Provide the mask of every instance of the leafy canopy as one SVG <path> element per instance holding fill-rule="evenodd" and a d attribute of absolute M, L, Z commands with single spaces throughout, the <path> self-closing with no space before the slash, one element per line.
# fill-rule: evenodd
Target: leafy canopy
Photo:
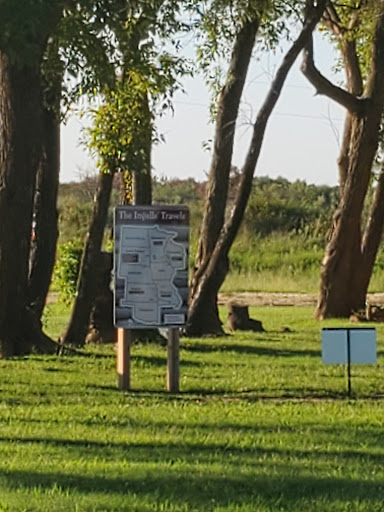
<path fill-rule="evenodd" d="M 60 18 L 61 12 L 61 0 L 24 0 L 16 2 L 13 0 L 0 0 L 0 51 L 6 53 L 11 62 L 16 63 L 21 66 L 31 64 L 40 60 L 45 48 L 46 43 L 50 34 L 54 31 Z"/>
<path fill-rule="evenodd" d="M 89 130 L 90 146 L 98 155 L 98 167 L 104 172 L 150 172 L 148 158 L 148 149 L 155 138 L 154 116 L 172 106 L 172 97 L 175 90 L 179 85 L 178 77 L 190 71 L 187 61 L 178 54 L 177 34 L 187 29 L 187 25 L 181 21 L 180 7 L 183 3 L 170 0 L 158 0 L 136 4 L 125 4 L 125 9 L 116 9 L 110 12 L 106 30 L 113 33 L 115 46 L 115 78 L 112 86 L 104 88 L 104 102 L 94 113 L 94 126 Z"/>

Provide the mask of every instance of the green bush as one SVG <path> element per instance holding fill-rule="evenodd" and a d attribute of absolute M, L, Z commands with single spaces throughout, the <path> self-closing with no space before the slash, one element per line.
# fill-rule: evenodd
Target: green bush
<path fill-rule="evenodd" d="M 87 232 L 92 214 L 93 206 L 93 201 L 80 198 L 77 198 L 74 194 L 61 197 L 60 195 L 58 205 L 59 213 L 60 242 L 64 243 L 74 239 L 75 237 L 84 239 Z"/>
<path fill-rule="evenodd" d="M 54 270 L 54 276 L 55 286 L 59 292 L 60 300 L 66 303 L 70 303 L 75 296 L 77 280 L 78 276 L 83 248 L 83 244 L 81 240 L 78 239 L 58 245 L 58 254 Z"/>
<path fill-rule="evenodd" d="M 275 233 L 303 234 L 305 236 L 325 236 L 332 223 L 332 216 L 338 204 L 338 187 L 332 187 L 309 185 L 302 181 L 292 183 L 282 178 L 274 180 L 266 177 L 254 178 L 253 188 L 244 220 L 244 227 L 250 236 L 257 235 L 263 237 L 267 237 Z"/>

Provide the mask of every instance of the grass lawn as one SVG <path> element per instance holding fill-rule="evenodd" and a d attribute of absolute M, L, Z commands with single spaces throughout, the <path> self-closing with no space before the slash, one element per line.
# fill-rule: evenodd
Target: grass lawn
<path fill-rule="evenodd" d="M 339 322 L 320 323 L 311 320 L 312 309 L 304 308 L 279 308 L 251 309 L 251 316 L 262 320 L 266 333 L 248 333 L 217 339 L 181 339 L 181 393 L 174 395 L 165 394 L 166 349 L 158 346 L 140 344 L 132 349 L 132 393 L 118 392 L 114 350 L 112 346 L 87 348 L 87 356 L 42 357 L 38 356 L 0 361 L 1 382 L 0 411 L 0 511 L 98 512 L 171 511 L 259 512 L 274 511 L 380 511 L 384 510 L 384 461 L 383 398 L 384 386 L 383 345 L 384 327 L 378 326 L 379 365 L 353 367 L 352 387 L 356 397 L 347 399 L 344 367 L 322 365 L 320 354 L 320 331 L 322 326 L 345 325 Z M 62 329 L 56 306 L 52 306 L 45 320 L 52 335 Z M 289 327 L 290 332 L 280 332 L 281 327 Z"/>

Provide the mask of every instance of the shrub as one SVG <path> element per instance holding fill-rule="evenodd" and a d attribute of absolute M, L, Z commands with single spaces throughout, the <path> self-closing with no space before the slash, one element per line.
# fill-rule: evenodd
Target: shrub
<path fill-rule="evenodd" d="M 66 303 L 70 303 L 75 298 L 77 281 L 83 249 L 83 243 L 78 239 L 58 245 L 58 254 L 54 270 L 54 276 L 55 284 L 59 292 L 60 300 Z"/>

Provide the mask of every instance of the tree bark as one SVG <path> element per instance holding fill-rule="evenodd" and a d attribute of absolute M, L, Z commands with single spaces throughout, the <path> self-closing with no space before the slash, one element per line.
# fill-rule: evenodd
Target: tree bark
<path fill-rule="evenodd" d="M 203 269 L 200 273 L 200 277 L 190 304 L 189 316 L 185 331 L 188 336 L 200 336 L 204 334 L 222 334 L 222 327 L 213 329 L 215 322 L 213 317 L 207 320 L 205 311 L 214 314 L 213 300 L 217 310 L 217 295 L 228 271 L 228 254 L 240 227 L 252 187 L 253 176 L 259 157 L 268 121 L 280 95 L 288 74 L 297 57 L 308 41 L 325 8 L 326 0 L 321 0 L 312 8 L 308 10 L 303 28 L 300 34 L 286 54 L 278 70 L 265 100 L 260 110 L 253 128 L 253 135 L 241 174 L 240 182 L 231 216 L 223 228 L 212 252 L 203 264 Z M 216 327 L 219 320 L 216 314 Z"/>
<path fill-rule="evenodd" d="M 4 53 L 0 53 L 0 219 L 0 357 L 6 357 L 28 353 L 44 339 L 39 324 L 35 319 L 27 304 L 27 291 L 34 191 L 36 174 L 40 156 L 42 124 L 42 97 L 39 63 L 17 64 L 9 59 Z"/>
<path fill-rule="evenodd" d="M 356 47 L 356 43 L 353 39 L 345 38 L 345 33 L 341 29 L 342 23 L 333 5 L 329 2 L 324 18 L 325 22 L 332 33 L 338 40 L 346 74 L 346 87 L 348 92 L 356 97 L 360 97 L 363 93 L 363 81 Z M 349 162 L 349 154 L 351 147 L 351 143 L 353 116 L 350 112 L 347 112 L 344 124 L 344 129 L 342 143 L 340 153 L 338 160 L 339 176 L 339 183 L 341 194 L 347 177 Z M 360 20 L 360 11 L 356 10 L 348 25 L 348 29 L 353 32 Z"/>
<path fill-rule="evenodd" d="M 132 200 L 135 205 L 152 205 L 152 176 L 151 172 L 152 158 L 152 140 L 153 132 L 152 128 L 148 128 L 148 133 L 141 134 L 141 151 L 143 156 L 142 169 L 134 169 L 132 173 Z M 149 99 L 147 91 L 143 91 L 139 98 L 141 110 L 150 127 L 152 127 L 152 115 L 150 110 Z"/>
<path fill-rule="evenodd" d="M 60 121 L 56 110 L 45 108 L 43 115 L 43 144 L 42 155 L 37 175 L 36 188 L 34 202 L 34 229 L 31 243 L 29 285 L 29 302 L 38 319 L 40 319 L 44 308 L 51 280 L 55 259 L 58 234 L 58 220 L 57 201 L 60 167 Z"/>
<path fill-rule="evenodd" d="M 150 169 L 145 172 L 133 172 L 132 186 L 133 202 L 137 205 L 148 205 L 152 204 L 152 179 Z"/>
<path fill-rule="evenodd" d="M 61 337 L 61 342 L 65 344 L 69 344 L 77 346 L 84 346 L 88 330 L 90 317 L 97 286 L 97 276 L 96 276 L 108 210 L 113 181 L 114 173 L 105 173 L 101 172 L 99 175 L 99 181 L 94 203 L 94 207 L 92 217 L 83 252 L 79 273 L 76 296 L 69 324 L 65 332 Z"/>
<path fill-rule="evenodd" d="M 358 303 L 363 304 L 366 299 L 369 284 L 372 274 L 377 254 L 382 238 L 384 223 L 384 168 L 383 164 L 377 181 L 374 195 L 367 223 L 365 228 L 361 247 L 362 259 L 360 269 L 355 275 L 354 287 L 356 291 L 354 292 L 358 298 Z"/>
<path fill-rule="evenodd" d="M 322 264 L 320 294 L 315 316 L 320 319 L 328 317 L 347 317 L 353 312 L 364 307 L 365 297 L 369 279 L 366 274 L 360 279 L 363 264 L 367 263 L 367 272 L 372 263 L 373 251 L 378 249 L 376 237 L 381 235 L 381 230 L 376 222 L 368 226 L 367 235 L 362 243 L 362 211 L 371 176 L 374 159 L 378 146 L 380 127 L 384 106 L 384 7 L 381 7 L 374 32 L 370 73 L 362 96 L 353 94 L 358 88 L 349 87 L 353 92 L 342 91 L 320 75 L 314 66 L 312 49 L 309 44 L 306 52 L 303 71 L 320 93 L 326 95 L 344 105 L 348 110 L 348 131 L 349 147 L 343 147 L 342 156 L 346 156 L 345 161 L 344 181 L 342 184 L 340 204 L 334 220 L 334 228 Z M 372 228 L 380 230 L 373 236 Z M 356 75 L 355 71 L 350 71 L 349 76 Z M 346 59 L 346 67 L 350 65 Z M 379 209 L 376 216 L 380 216 Z"/>
<path fill-rule="evenodd" d="M 236 37 L 227 76 L 227 81 L 220 95 L 215 133 L 214 149 L 209 176 L 209 180 L 203 221 L 191 284 L 191 305 L 199 291 L 199 287 L 224 224 L 226 211 L 236 123 L 241 99 L 259 25 L 259 20 L 246 22 Z M 222 323 L 219 318 L 217 303 L 217 292 L 224 281 L 229 269 L 229 260 L 227 254 L 220 258 L 213 277 L 214 285 L 211 291 L 207 289 L 204 299 L 200 298 L 198 304 L 190 308 L 190 315 L 186 329 L 186 333 L 191 336 L 200 336 L 205 333 L 224 334 Z M 193 318 L 199 319 L 194 322 Z"/>
<path fill-rule="evenodd" d="M 238 115 L 239 107 L 259 25 L 259 19 L 245 23 L 237 35 L 234 45 L 227 75 L 227 81 L 220 94 L 218 106 L 214 145 L 207 192 L 203 221 L 195 264 L 195 270 L 192 280 L 192 286 L 191 295 L 195 294 L 199 279 L 203 272 L 209 257 L 213 250 L 225 220 L 230 173 L 232 158 L 236 123 Z"/>
<path fill-rule="evenodd" d="M 366 119 L 354 120 L 354 127 L 351 141 L 350 164 L 338 212 L 336 223 L 322 263 L 320 295 L 315 317 L 322 319 L 331 316 L 344 317 L 364 307 L 365 298 L 361 294 L 356 286 L 359 281 L 358 276 L 362 267 L 362 236 L 361 217 L 365 198 L 370 180 L 372 166 L 377 147 L 381 114 L 374 115 Z"/>

